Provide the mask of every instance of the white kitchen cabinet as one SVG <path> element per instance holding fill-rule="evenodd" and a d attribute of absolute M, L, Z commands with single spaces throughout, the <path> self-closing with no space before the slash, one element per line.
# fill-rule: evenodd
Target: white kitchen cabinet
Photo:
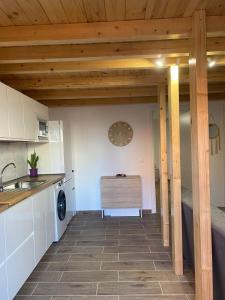
<path fill-rule="evenodd" d="M 46 211 L 46 207 L 47 195 L 45 190 L 39 193 L 34 195 L 33 198 L 34 219 L 34 229 L 35 249 L 35 258 L 36 264 L 38 263 L 46 251 L 47 250 L 46 235 L 46 217 L 45 219 Z"/>
<path fill-rule="evenodd" d="M 2 266 L 0 263 L 0 299 L 2 300 L 6 300 L 10 299 L 8 297 L 8 284 L 7 277 L 6 264 L 2 264 Z"/>
<path fill-rule="evenodd" d="M 6 92 L 7 86 L 1 83 L 0 84 L 0 120 L 1 124 L 0 129 L 0 138 L 4 138 L 8 139 L 10 137 L 9 124 L 9 103 L 7 99 L 7 94 Z"/>
<path fill-rule="evenodd" d="M 5 228 L 5 215 L 6 214 L 2 213 L 0 215 L 0 265 L 5 261 L 6 257 L 5 242 L 6 244 Z"/>
<path fill-rule="evenodd" d="M 22 286 L 29 276 L 34 268 L 35 268 L 34 249 L 34 237 L 33 232 L 12 255 L 8 258 L 6 266 L 7 270 L 8 285 L 8 289 L 9 299 L 13 299 Z"/>
<path fill-rule="evenodd" d="M 48 120 L 49 118 L 49 116 L 48 107 L 44 105 L 39 102 L 35 101 L 36 110 L 35 108 L 36 114 L 38 119 L 43 120 Z"/>
<path fill-rule="evenodd" d="M 24 139 L 27 140 L 35 141 L 37 138 L 38 134 L 38 130 L 37 125 L 38 127 L 38 122 L 36 113 L 35 108 L 36 108 L 35 103 L 35 101 L 25 95 L 22 95 L 23 99 L 24 115 Z"/>
<path fill-rule="evenodd" d="M 55 201 L 54 196 L 54 187 L 52 186 L 47 189 L 46 190 L 47 197 L 46 206 L 46 213 L 45 217 L 46 223 L 46 238 L 47 250 L 53 242 L 55 237 L 55 217 L 54 208 L 55 210 L 54 201 Z"/>
<path fill-rule="evenodd" d="M 4 212 L 5 216 L 5 225 L 6 247 L 6 256 L 8 256 L 17 249 L 25 239 L 29 237 L 33 232 L 33 219 L 32 202 L 31 197 L 30 197 L 25 200 L 10 208 Z"/>
<path fill-rule="evenodd" d="M 9 108 L 9 122 L 10 134 L 10 138 L 14 139 L 23 140 L 24 138 L 24 116 L 23 99 L 22 94 L 10 87 L 7 87 L 7 97 Z"/>

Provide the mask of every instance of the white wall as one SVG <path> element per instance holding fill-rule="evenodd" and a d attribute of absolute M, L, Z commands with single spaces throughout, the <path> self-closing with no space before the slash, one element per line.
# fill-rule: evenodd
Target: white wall
<path fill-rule="evenodd" d="M 220 102 L 212 101 L 209 104 L 209 115 L 212 114 L 217 124 L 220 128 L 221 138 L 221 143 L 222 149 L 218 154 L 210 155 L 210 183 L 211 199 L 211 203 L 216 206 L 225 206 L 225 145 L 225 103 L 221 101 Z M 180 125 L 181 147 L 181 175 L 182 185 L 188 189 L 192 189 L 191 160 L 191 143 L 190 122 L 190 118 L 189 105 L 181 105 L 180 110 Z M 168 138 L 168 158 L 169 156 L 169 140 Z M 156 153 L 160 149 L 156 147 Z M 170 166 L 168 169 L 170 170 Z M 157 162 L 157 156 L 156 159 Z"/>
<path fill-rule="evenodd" d="M 16 166 L 16 170 L 11 166 L 7 168 L 3 176 L 3 180 L 4 182 L 10 180 L 12 180 L 16 178 L 21 177 L 27 174 L 27 147 L 26 143 L 16 142 L 10 142 L 12 143 L 6 142 L 1 142 L 0 145 L 0 171 L 7 163 L 11 162 L 15 162 Z"/>
<path fill-rule="evenodd" d="M 78 210 L 97 210 L 101 208 L 100 197 L 100 177 L 106 175 L 114 175 L 118 173 L 125 173 L 129 175 L 141 175 L 143 188 L 143 208 L 155 210 L 155 193 L 154 170 L 153 145 L 152 120 L 152 106 L 144 104 L 142 105 L 108 106 L 61 108 L 54 108 L 50 109 L 50 120 L 60 119 L 70 123 L 73 166 L 75 170 L 76 205 Z M 131 125 L 134 131 L 134 136 L 132 142 L 128 145 L 124 147 L 117 147 L 111 144 L 108 138 L 108 130 L 112 123 L 118 121 L 126 121 Z"/>

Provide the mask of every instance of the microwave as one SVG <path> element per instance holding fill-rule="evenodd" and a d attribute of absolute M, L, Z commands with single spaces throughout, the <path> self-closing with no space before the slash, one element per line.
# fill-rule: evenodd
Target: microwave
<path fill-rule="evenodd" d="M 41 139 L 48 139 L 48 122 L 45 120 L 38 120 L 38 138 Z"/>

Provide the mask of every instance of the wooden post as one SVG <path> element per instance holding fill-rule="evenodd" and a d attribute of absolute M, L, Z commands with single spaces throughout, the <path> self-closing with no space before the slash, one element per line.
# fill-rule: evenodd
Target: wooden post
<path fill-rule="evenodd" d="M 176 65 L 172 65 L 169 70 L 168 94 L 169 108 L 170 129 L 171 157 L 171 165 L 172 169 L 171 180 L 171 217 L 172 251 L 173 263 L 176 276 L 177 275 L 183 275 L 183 258 L 182 235 L 182 225 L 181 202 L 181 182 L 180 159 L 180 133 L 179 110 L 179 67 Z"/>
<path fill-rule="evenodd" d="M 165 88 L 166 88 L 164 84 L 160 84 L 158 88 L 158 96 L 160 112 L 160 193 L 161 215 L 161 222 L 163 242 L 164 247 L 169 246 L 170 242 L 169 216 L 168 190 L 168 178 L 167 155 L 167 140 L 166 109 L 166 93 Z"/>
<path fill-rule="evenodd" d="M 195 12 L 193 16 L 192 31 L 192 38 L 190 62 L 190 92 L 191 98 L 190 102 L 191 116 L 192 123 L 191 128 L 192 160 L 192 180 L 193 202 L 193 215 L 194 237 L 195 263 L 196 300 L 213 300 L 212 267 L 212 253 L 211 230 L 210 186 L 209 173 L 209 144 L 208 121 L 208 101 L 207 78 L 206 36 L 206 31 L 205 12 L 202 10 Z"/>

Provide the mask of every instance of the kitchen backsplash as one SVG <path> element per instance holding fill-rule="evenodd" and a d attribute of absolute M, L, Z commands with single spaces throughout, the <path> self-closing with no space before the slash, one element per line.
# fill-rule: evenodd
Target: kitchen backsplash
<path fill-rule="evenodd" d="M 27 145 L 26 143 L 16 142 L 9 142 L 11 143 L 5 142 L 1 142 L 0 145 L 0 172 L 4 166 L 8 163 L 13 161 L 16 165 L 16 169 L 14 169 L 11 165 L 4 173 L 3 178 L 3 182 L 23 176 L 27 174 Z"/>

